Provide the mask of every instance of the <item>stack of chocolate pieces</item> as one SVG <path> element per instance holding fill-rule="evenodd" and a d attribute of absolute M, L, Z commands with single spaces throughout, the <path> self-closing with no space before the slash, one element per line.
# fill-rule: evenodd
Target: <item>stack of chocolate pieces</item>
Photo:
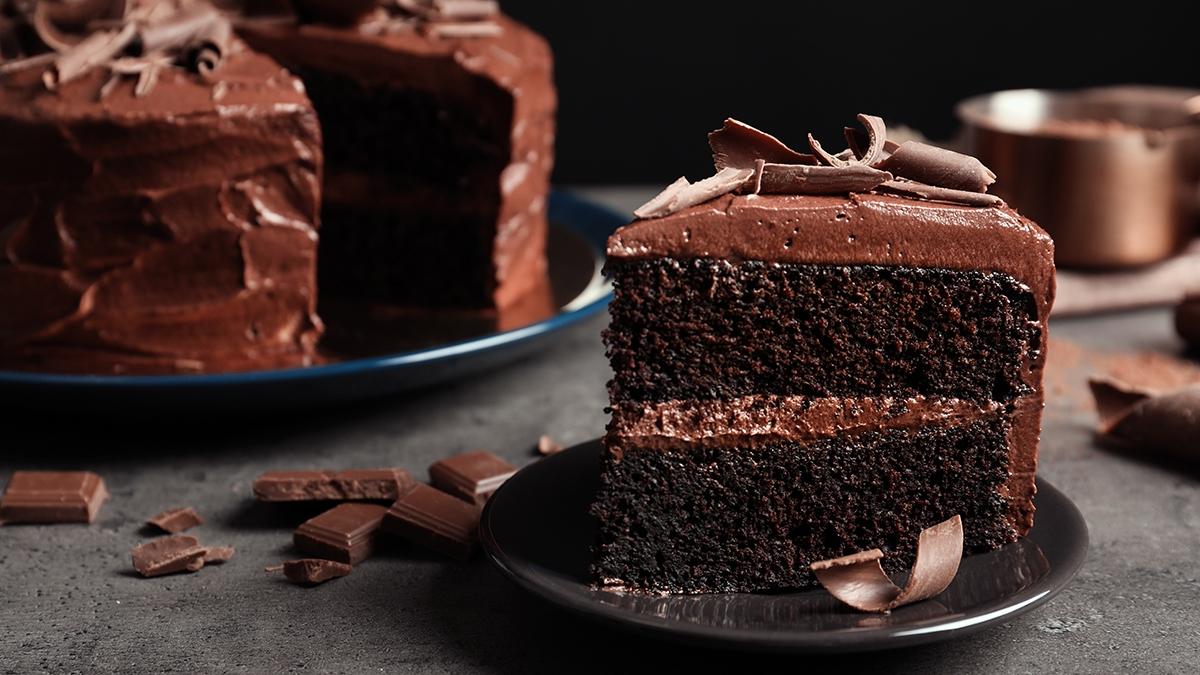
<path fill-rule="evenodd" d="M 480 508 L 503 481 L 517 471 L 514 466 L 489 452 L 468 452 L 441 460 L 430 467 L 432 486 L 416 482 L 406 470 L 397 468 L 338 471 L 277 471 L 265 473 L 254 481 L 253 493 L 262 502 L 336 501 L 341 503 L 301 524 L 292 535 L 295 547 L 310 557 L 267 568 L 271 571 L 282 571 L 290 582 L 309 586 L 349 574 L 354 566 L 371 556 L 377 547 L 378 532 L 383 531 L 459 560 L 467 560 L 474 552 Z M 392 502 L 390 507 L 373 502 Z"/>

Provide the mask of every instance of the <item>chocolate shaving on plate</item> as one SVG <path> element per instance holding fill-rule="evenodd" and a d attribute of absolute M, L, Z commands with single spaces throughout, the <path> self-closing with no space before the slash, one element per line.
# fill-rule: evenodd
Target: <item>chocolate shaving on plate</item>
<path fill-rule="evenodd" d="M 754 173 L 754 169 L 727 167 L 719 171 L 712 177 L 693 183 L 682 177 L 675 181 L 662 192 L 633 213 L 637 218 L 652 218 L 668 215 L 734 191 L 743 185 Z"/>
<path fill-rule="evenodd" d="M 997 196 L 986 193 L 952 189 L 930 185 L 906 179 L 897 179 L 885 182 L 878 186 L 879 191 L 934 201 L 942 201 L 972 206 L 1004 206 L 1004 201 Z"/>
<path fill-rule="evenodd" d="M 762 171 L 759 193 L 768 194 L 803 194 L 808 195 L 839 194 L 851 192 L 867 192 L 892 179 L 892 174 L 863 165 L 831 166 L 815 166 L 776 164 L 764 164 Z"/>
<path fill-rule="evenodd" d="M 1128 449 L 1166 455 L 1200 466 L 1200 385 L 1191 385 L 1165 392 L 1139 387 L 1111 378 L 1092 378 L 1088 383 L 1095 399 L 1100 419 L 1099 432 L 1107 440 L 1115 442 Z"/>
<path fill-rule="evenodd" d="M 975 157 L 916 141 L 907 141 L 896 148 L 878 167 L 904 178 L 942 188 L 977 193 L 984 192 L 996 179 L 996 175 Z"/>
<path fill-rule="evenodd" d="M 787 164 L 816 164 L 816 159 L 811 155 L 800 153 L 792 149 L 775 137 L 745 123 L 730 118 L 725 120 L 722 128 L 709 133 L 708 137 L 715 167 L 719 171 L 728 167 L 741 168 L 753 168 L 757 160 L 774 163 Z"/>
<path fill-rule="evenodd" d="M 834 559 L 814 562 L 810 567 L 821 584 L 830 594 L 850 606 L 861 611 L 881 613 L 935 596 L 947 588 L 956 575 L 963 554 L 963 530 L 960 516 L 956 516 L 922 531 L 918 539 L 916 559 L 904 588 L 897 587 L 883 570 L 880 561 L 884 555 L 880 549 L 873 549 Z"/>

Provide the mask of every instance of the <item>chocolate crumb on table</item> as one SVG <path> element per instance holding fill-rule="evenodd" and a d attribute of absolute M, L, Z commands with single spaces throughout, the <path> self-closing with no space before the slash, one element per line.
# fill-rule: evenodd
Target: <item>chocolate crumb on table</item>
<path fill-rule="evenodd" d="M 482 451 L 474 451 L 459 454 L 437 461 L 429 467 L 429 473 L 432 484 L 437 488 L 467 501 L 482 505 L 501 484 L 516 472 L 517 467 L 490 452 Z"/>
<path fill-rule="evenodd" d="M 93 522 L 101 506 L 109 496 L 103 481 L 97 474 L 90 472 L 34 471 L 16 471 L 12 476 L 0 501 L 0 523 L 89 523 Z"/>
<path fill-rule="evenodd" d="M 404 538 L 417 544 L 459 560 L 469 559 L 474 551 L 480 512 L 478 507 L 425 484 L 416 484 L 389 509 L 383 523 L 384 531 Z"/>
<path fill-rule="evenodd" d="M 564 449 L 562 445 L 557 442 L 548 435 L 543 435 L 539 437 L 536 448 L 538 454 L 544 457 L 556 454 Z"/>
<path fill-rule="evenodd" d="M 397 468 L 359 469 L 338 471 L 324 470 L 274 471 L 263 473 L 253 482 L 253 493 L 258 500 L 271 502 L 328 500 L 333 501 L 370 500 L 393 501 L 415 481 L 407 470 Z"/>
<path fill-rule="evenodd" d="M 147 524 L 171 534 L 176 534 L 187 530 L 204 523 L 203 519 L 191 506 L 164 511 L 147 520 Z"/>
<path fill-rule="evenodd" d="M 293 538 L 296 548 L 310 555 L 354 565 L 369 557 L 374 549 L 375 539 L 387 509 L 383 505 L 349 502 L 337 506 L 303 523 L 295 530 Z"/>
<path fill-rule="evenodd" d="M 315 586 L 335 578 L 339 578 L 349 575 L 353 569 L 351 565 L 329 560 L 313 558 L 305 558 L 296 560 L 286 561 L 280 565 L 265 568 L 269 572 L 282 571 L 288 581 L 298 585 Z"/>

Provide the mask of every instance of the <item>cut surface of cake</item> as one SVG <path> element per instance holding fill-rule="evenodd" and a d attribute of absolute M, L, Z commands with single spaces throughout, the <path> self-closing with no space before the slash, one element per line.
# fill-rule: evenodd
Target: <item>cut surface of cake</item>
<path fill-rule="evenodd" d="M 852 149 L 831 156 L 814 141 L 812 154 L 796 152 L 769 135 L 732 120 L 710 136 L 718 173 L 692 185 L 681 179 L 637 212 L 641 217 L 609 239 L 607 268 L 616 289 L 605 341 L 614 374 L 601 487 L 591 508 L 600 525 L 592 571 L 601 585 L 657 592 L 730 592 L 801 588 L 814 584 L 809 563 L 878 547 L 895 571 L 911 564 L 919 531 L 961 514 L 967 552 L 991 551 L 1024 535 L 1032 525 L 1047 317 L 1054 295 L 1053 243 L 1042 230 L 984 191 L 994 177 L 975 159 L 922 144 L 890 144 L 881 119 L 860 115 L 868 133 L 846 131 Z"/>
<path fill-rule="evenodd" d="M 133 3 L 0 3 L 4 56 L 0 66 L 0 333 L 0 369 L 116 374 L 227 371 L 310 364 L 322 326 L 316 315 L 317 225 L 322 155 L 317 118 L 300 82 L 270 58 L 252 52 L 231 36 L 231 24 L 209 5 L 200 2 L 164 1 Z"/>
<path fill-rule="evenodd" d="M 323 293 L 410 306 L 491 309 L 508 306 L 545 282 L 546 204 L 552 160 L 556 101 L 549 46 L 537 33 L 499 13 L 494 2 L 414 2 L 299 3 L 299 19 L 251 18 L 239 23 L 239 32 L 254 47 L 274 56 L 303 79 L 320 117 L 325 137 L 326 167 L 319 277 Z"/>

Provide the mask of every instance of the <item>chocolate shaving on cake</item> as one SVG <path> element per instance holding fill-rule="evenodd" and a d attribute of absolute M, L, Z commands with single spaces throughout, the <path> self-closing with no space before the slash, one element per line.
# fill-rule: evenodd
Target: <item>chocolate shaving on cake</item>
<path fill-rule="evenodd" d="M 985 193 L 946 188 L 922 183 L 905 179 L 889 180 L 879 186 L 879 191 L 934 201 L 942 201 L 962 204 L 972 206 L 1004 206 L 1004 201 L 997 196 Z"/>
<path fill-rule="evenodd" d="M 710 200 L 722 195 L 733 192 L 743 185 L 754 173 L 753 169 L 726 167 L 713 176 L 692 184 L 684 177 L 679 178 L 661 193 L 634 212 L 637 218 L 650 218 L 663 216 Z"/>
<path fill-rule="evenodd" d="M 838 167 L 777 164 L 764 164 L 759 191 L 764 194 L 786 194 L 809 195 L 842 194 L 853 192 L 867 192 L 894 178 L 891 174 L 863 165 L 850 165 Z"/>
<path fill-rule="evenodd" d="M 918 539 L 916 559 L 904 588 L 897 587 L 883 570 L 880 562 L 884 553 L 879 549 L 873 549 L 834 559 L 815 562 L 809 566 L 820 583 L 832 595 L 853 608 L 866 612 L 885 613 L 899 607 L 936 596 L 948 587 L 956 575 L 963 554 L 963 533 L 961 517 L 957 516 L 922 531 Z"/>
<path fill-rule="evenodd" d="M 915 141 L 907 141 L 894 150 L 878 167 L 908 179 L 942 188 L 976 193 L 983 192 L 996 180 L 996 175 L 975 157 Z"/>
<path fill-rule="evenodd" d="M 844 128 L 848 148 L 835 154 L 828 153 L 810 133 L 807 138 L 815 155 L 796 152 L 776 137 L 734 119 L 726 119 L 724 126 L 708 135 L 717 175 L 693 185 L 682 178 L 634 212 L 638 218 L 654 218 L 669 215 L 689 206 L 732 192 L 751 195 L 766 194 L 825 195 L 875 192 L 888 193 L 919 199 L 950 202 L 969 206 L 996 207 L 1005 205 L 1000 198 L 984 193 L 996 176 L 975 158 L 914 141 L 898 144 L 888 140 L 886 126 L 881 117 L 859 114 L 857 118 L 865 131 Z M 735 176 L 730 170 L 746 171 L 742 184 L 729 187 Z"/>
<path fill-rule="evenodd" d="M 101 88 L 99 94 L 102 99 L 111 94 L 123 76 L 138 76 L 133 95 L 144 96 L 150 93 L 163 68 L 176 66 L 205 76 L 217 68 L 230 51 L 234 40 L 231 25 L 214 7 L 198 0 L 145 0 L 135 3 L 123 0 L 46 1 L 15 6 L 17 15 L 5 22 L 26 25 L 38 38 L 41 48 L 0 66 L 6 72 L 27 68 L 44 68 L 43 81 L 49 90 L 68 83 L 97 68 L 108 68 L 112 75 Z"/>
<path fill-rule="evenodd" d="M 493 0 L 378 0 L 374 2 L 335 2 L 331 0 L 302 0 L 296 4 L 300 21 L 357 27 L 366 34 L 385 35 L 417 31 L 433 38 L 475 38 L 494 37 L 503 33 L 503 27 L 494 20 L 500 15 L 499 4 Z"/>
<path fill-rule="evenodd" d="M 1100 420 L 1098 431 L 1105 440 L 1128 450 L 1170 456 L 1189 463 L 1200 465 L 1200 385 L 1191 385 L 1164 392 L 1136 386 L 1111 378 L 1092 378 L 1088 383 L 1095 399 Z"/>
<path fill-rule="evenodd" d="M 782 164 L 816 164 L 815 157 L 795 151 L 775 137 L 747 124 L 728 117 L 721 129 L 709 133 L 708 140 L 712 151 L 715 168 L 719 171 L 727 167 L 742 168 L 753 168 L 757 160 Z"/>

